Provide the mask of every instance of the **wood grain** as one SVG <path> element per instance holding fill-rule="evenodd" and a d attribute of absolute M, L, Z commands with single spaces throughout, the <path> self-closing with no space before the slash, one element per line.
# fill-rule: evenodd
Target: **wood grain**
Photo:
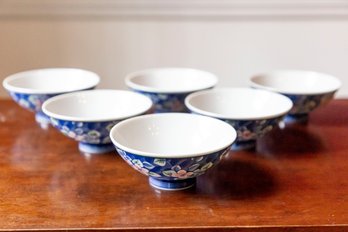
<path fill-rule="evenodd" d="M 148 185 L 147 178 L 129 167 L 115 152 L 101 155 L 84 155 L 78 151 L 76 142 L 64 136 L 51 127 L 48 131 L 41 130 L 35 123 L 33 114 L 24 110 L 10 100 L 0 100 L 0 230 L 59 230 L 64 229 L 77 230 L 126 230 L 135 231 L 141 229 L 160 231 L 164 229 L 172 232 L 181 229 L 188 231 L 271 231 L 348 231 L 348 141 L 348 100 L 336 100 L 312 113 L 308 125 L 290 126 L 272 131 L 259 141 L 257 151 L 233 152 L 215 168 L 198 179 L 196 187 L 186 191 L 170 192 L 155 190 Z"/>

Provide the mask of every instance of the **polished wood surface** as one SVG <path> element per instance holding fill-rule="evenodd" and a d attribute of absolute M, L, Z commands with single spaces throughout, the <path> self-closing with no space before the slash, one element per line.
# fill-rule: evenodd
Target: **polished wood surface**
<path fill-rule="evenodd" d="M 9 100 L 0 100 L 0 230 L 30 230 L 37 229 L 46 230 L 69 229 L 108 230 L 167 229 L 173 231 L 180 229 L 187 231 L 211 230 L 234 231 L 348 231 L 348 100 L 336 100 L 312 113 L 308 125 L 291 126 L 275 130 L 260 140 L 256 151 L 233 152 L 215 168 L 198 179 L 196 188 L 185 191 L 169 192 L 156 190 L 149 186 L 147 178 L 129 167 L 115 152 L 101 155 L 85 155 L 78 152 L 77 143 L 61 134 L 53 128 L 46 131 L 39 128 L 34 121 L 34 116 Z"/>

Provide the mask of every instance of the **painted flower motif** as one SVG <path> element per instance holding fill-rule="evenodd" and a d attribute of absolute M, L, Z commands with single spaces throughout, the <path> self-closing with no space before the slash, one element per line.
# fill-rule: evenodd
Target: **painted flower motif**
<path fill-rule="evenodd" d="M 172 177 L 180 179 L 185 179 L 191 177 L 193 177 L 194 173 L 192 172 L 188 172 L 185 170 L 182 169 L 178 171 L 177 172 L 173 170 L 166 170 L 162 172 L 163 174 L 164 175 L 168 177 Z"/>
<path fill-rule="evenodd" d="M 243 129 L 238 130 L 238 138 L 241 140 L 249 140 L 254 138 L 255 137 L 255 133 L 252 132 L 246 128 L 241 128 Z"/>
<path fill-rule="evenodd" d="M 100 143 L 100 139 L 99 139 L 101 134 L 97 131 L 96 130 L 92 130 L 88 132 L 85 138 L 86 142 L 89 143 L 96 144 Z"/>
<path fill-rule="evenodd" d="M 168 101 L 164 103 L 164 107 L 170 110 L 171 111 L 179 112 L 184 110 L 185 108 L 182 102 L 181 102 L 177 99 L 172 99 L 168 100 Z"/>
<path fill-rule="evenodd" d="M 130 165 L 136 170 L 144 174 L 155 178 L 159 178 L 165 180 L 180 180 L 189 178 L 193 178 L 200 175 L 204 174 L 207 170 L 213 167 L 215 163 L 219 161 L 221 156 L 227 154 L 231 147 L 229 147 L 221 151 L 215 153 L 211 155 L 205 156 L 194 157 L 190 159 L 182 158 L 184 159 L 178 158 L 168 159 L 158 158 L 144 157 L 140 157 L 134 154 L 125 151 L 118 148 L 116 148 L 120 156 Z"/>
<path fill-rule="evenodd" d="M 132 163 L 134 168 L 140 172 L 146 175 L 148 175 L 149 171 L 149 170 L 143 167 L 143 163 L 139 160 L 137 159 L 135 159 L 131 161 Z"/>

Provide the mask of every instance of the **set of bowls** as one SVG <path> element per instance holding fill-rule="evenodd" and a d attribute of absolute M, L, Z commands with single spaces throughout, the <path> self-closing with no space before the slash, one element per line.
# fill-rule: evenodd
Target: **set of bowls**
<path fill-rule="evenodd" d="M 199 70 L 184 68 L 161 68 L 141 71 L 130 74 L 125 78 L 126 85 L 133 91 L 119 90 L 91 90 L 101 81 L 97 74 L 85 70 L 73 69 L 52 69 L 36 70 L 15 74 L 5 79 L 3 85 L 20 105 L 35 112 L 37 121 L 45 128 L 50 124 L 67 136 L 78 141 L 80 150 L 85 153 L 103 153 L 116 149 L 121 157 L 133 168 L 149 177 L 149 184 L 157 189 L 177 190 L 191 187 L 195 182 L 195 178 L 216 165 L 230 151 L 255 147 L 256 140 L 278 125 L 284 118 L 287 123 L 308 121 L 308 113 L 329 101 L 340 86 L 340 81 L 332 76 L 315 72 L 299 71 L 279 71 L 255 76 L 251 78 L 251 88 L 214 88 L 218 80 L 214 74 Z"/>

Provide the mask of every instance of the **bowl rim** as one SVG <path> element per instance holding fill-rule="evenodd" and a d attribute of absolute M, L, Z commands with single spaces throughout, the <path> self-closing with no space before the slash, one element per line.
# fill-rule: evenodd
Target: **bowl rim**
<path fill-rule="evenodd" d="M 180 67 L 163 67 L 159 68 L 155 68 L 145 69 L 133 72 L 125 76 L 125 82 L 126 86 L 134 90 L 150 93 L 176 94 L 182 94 L 189 93 L 200 90 L 208 89 L 214 87 L 218 82 L 218 77 L 214 74 L 210 72 L 204 70 L 192 68 Z M 188 88 L 183 90 L 172 90 L 153 87 L 139 84 L 133 82 L 133 79 L 139 76 L 158 71 L 162 71 L 164 70 L 189 71 L 192 71 L 201 73 L 211 78 L 211 83 L 209 83 L 203 86 L 193 86 L 192 88 Z"/>
<path fill-rule="evenodd" d="M 122 120 L 143 114 L 149 111 L 153 106 L 151 99 L 141 94 L 126 90 L 106 89 L 97 89 L 95 90 L 89 90 L 79 91 L 58 95 L 50 98 L 44 102 L 42 106 L 42 110 L 48 117 L 53 118 L 57 120 L 61 120 L 77 122 L 98 122 L 115 121 Z M 135 113 L 131 114 L 121 117 L 102 117 L 98 118 L 78 117 L 68 116 L 55 113 L 52 112 L 47 109 L 48 105 L 53 102 L 73 96 L 81 94 L 97 93 L 99 92 L 111 92 L 123 94 L 124 93 L 133 95 L 143 99 L 147 103 L 143 104 L 144 108 Z"/>
<path fill-rule="evenodd" d="M 282 69 L 280 70 L 276 70 L 268 72 L 257 74 L 249 78 L 249 86 L 256 88 L 263 89 L 283 94 L 292 95 L 317 95 L 330 93 L 338 91 L 341 87 L 342 83 L 340 79 L 332 75 L 320 72 L 307 70 L 286 69 Z M 315 74 L 321 76 L 325 76 L 330 78 L 334 81 L 336 82 L 336 86 L 328 90 L 322 91 L 289 91 L 285 89 L 280 89 L 269 86 L 256 83 L 255 80 L 256 78 L 265 77 L 277 73 L 285 73 L 287 72 L 297 72 L 305 74 L 309 74 L 310 73 Z"/>
<path fill-rule="evenodd" d="M 270 119 L 279 117 L 283 116 L 289 112 L 292 109 L 293 105 L 292 101 L 287 97 L 281 94 L 261 89 L 256 89 L 244 87 L 232 87 L 228 88 L 217 88 L 209 90 L 199 91 L 188 95 L 185 99 L 185 106 L 192 112 L 216 118 L 230 120 L 236 120 L 240 121 L 251 120 L 259 120 Z M 250 116 L 241 118 L 237 117 L 232 117 L 227 115 L 211 112 L 197 108 L 198 107 L 192 105 L 190 101 L 194 98 L 211 93 L 226 92 L 234 91 L 233 90 L 251 91 L 256 92 L 265 93 L 273 95 L 273 97 L 281 98 L 286 102 L 287 106 L 284 106 L 284 109 L 280 111 L 276 114 L 266 114 L 262 116 L 254 117 L 256 116 Z"/>
<path fill-rule="evenodd" d="M 165 158 L 169 159 L 176 158 L 189 158 L 207 155 L 220 151 L 230 148 L 232 144 L 236 141 L 237 137 L 237 133 L 235 129 L 229 124 L 221 120 L 214 118 L 202 115 L 193 114 L 187 113 L 161 113 L 159 114 L 151 114 L 138 116 L 131 118 L 125 120 L 114 125 L 110 131 L 110 138 L 112 142 L 117 148 L 130 153 L 140 156 L 156 158 Z M 158 154 L 151 152 L 142 151 L 132 148 L 127 147 L 123 145 L 116 141 L 113 135 L 117 129 L 125 124 L 133 123 L 133 121 L 142 120 L 146 120 L 146 118 L 167 117 L 168 114 L 171 117 L 175 117 L 181 115 L 187 115 L 187 117 L 198 117 L 203 118 L 206 120 L 214 121 L 222 125 L 230 130 L 231 135 L 228 140 L 225 144 L 214 149 L 208 150 L 204 152 L 189 153 L 181 154 L 173 155 L 175 154 L 163 154 L 165 153 Z"/>
<path fill-rule="evenodd" d="M 11 92 L 26 94 L 60 94 L 70 92 L 90 89 L 96 87 L 100 82 L 100 76 L 96 73 L 85 69 L 75 68 L 66 68 L 62 67 L 64 68 L 49 68 L 35 69 L 18 72 L 10 75 L 5 78 L 2 83 L 4 88 L 8 91 Z M 29 88 L 17 87 L 10 84 L 11 81 L 18 79 L 25 78 L 29 78 L 24 76 L 26 76 L 26 75 L 37 72 L 42 72 L 51 71 L 78 71 L 83 72 L 89 74 L 89 77 L 94 78 L 94 79 L 91 84 L 87 85 L 86 84 L 82 87 L 66 90 L 68 91 L 46 90 L 41 90 Z"/>

